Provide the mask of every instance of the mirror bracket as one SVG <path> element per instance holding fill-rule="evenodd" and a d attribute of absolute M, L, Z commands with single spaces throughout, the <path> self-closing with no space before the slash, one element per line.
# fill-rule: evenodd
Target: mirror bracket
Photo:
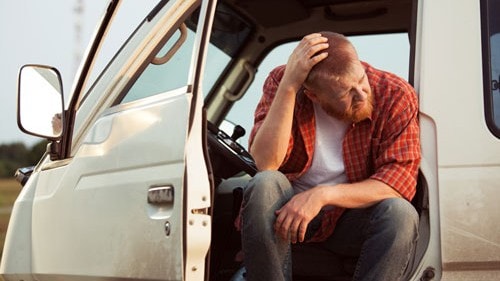
<path fill-rule="evenodd" d="M 60 160 L 61 158 L 61 142 L 59 141 L 53 141 L 49 142 L 49 147 L 48 147 L 50 159 L 52 161 Z"/>

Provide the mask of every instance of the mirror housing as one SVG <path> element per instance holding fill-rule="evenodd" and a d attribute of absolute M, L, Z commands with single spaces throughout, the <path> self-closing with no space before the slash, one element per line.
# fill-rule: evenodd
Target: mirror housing
<path fill-rule="evenodd" d="M 18 98 L 17 119 L 19 128 L 25 133 L 55 141 L 61 139 L 64 126 L 64 107 L 62 81 L 59 71 L 53 67 L 40 65 L 25 65 L 20 70 L 18 84 Z"/>

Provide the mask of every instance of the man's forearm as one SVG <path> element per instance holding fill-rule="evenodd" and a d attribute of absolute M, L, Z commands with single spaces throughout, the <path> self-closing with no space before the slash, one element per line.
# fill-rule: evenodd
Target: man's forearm
<path fill-rule="evenodd" d="M 369 179 L 361 182 L 350 184 L 343 184 L 332 186 L 319 186 L 297 194 L 276 212 L 277 216 L 275 226 L 275 230 L 279 236 L 286 240 L 290 234 L 290 239 L 292 243 L 304 241 L 305 232 L 308 224 L 318 213 L 324 206 L 334 206 L 348 208 L 365 208 L 375 204 L 383 199 L 401 197 L 399 193 L 381 181 Z"/>
<path fill-rule="evenodd" d="M 251 147 L 250 152 L 254 159 L 259 170 L 277 170 L 285 158 L 291 133 L 294 107 L 296 94 L 293 88 L 284 89 L 280 86 L 275 98 L 265 119 L 255 137 Z"/>
<path fill-rule="evenodd" d="M 322 198 L 324 198 L 323 206 L 331 205 L 347 208 L 364 208 L 369 207 L 385 199 L 402 197 L 398 192 L 388 185 L 380 181 L 371 179 L 368 179 L 360 182 L 341 184 L 334 186 L 323 186 L 317 187 L 322 194 Z"/>

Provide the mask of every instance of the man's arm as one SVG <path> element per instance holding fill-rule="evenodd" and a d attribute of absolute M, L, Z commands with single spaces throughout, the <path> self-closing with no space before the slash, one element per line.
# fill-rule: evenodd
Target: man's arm
<path fill-rule="evenodd" d="M 385 183 L 384 182 L 372 179 L 367 179 L 360 182 L 339 184 L 331 188 L 327 188 L 324 186 L 317 187 L 319 195 L 324 198 L 323 204 L 324 206 L 333 205 L 345 208 L 367 208 L 385 199 L 392 198 L 401 198 L 402 196 L 393 188 Z"/>
<path fill-rule="evenodd" d="M 277 89 L 276 95 L 266 116 L 262 124 L 256 134 L 250 148 L 250 152 L 254 159 L 258 170 L 277 170 L 281 165 L 285 158 L 288 147 L 292 126 L 296 95 L 306 78 L 312 67 L 327 56 L 326 52 L 317 54 L 328 47 L 327 39 L 323 37 L 320 34 L 316 33 L 305 36 L 294 50 L 288 60 L 284 75 Z"/>
<path fill-rule="evenodd" d="M 320 211 L 324 207 L 328 205 L 346 208 L 365 208 L 373 205 L 385 199 L 402 197 L 399 193 L 391 187 L 383 182 L 371 179 L 367 179 L 361 182 L 340 184 L 333 186 L 318 186 L 298 194 L 293 197 L 289 202 L 276 212 L 277 216 L 275 227 L 276 233 L 284 239 L 290 238 L 292 243 L 303 242 L 308 224 Z"/>

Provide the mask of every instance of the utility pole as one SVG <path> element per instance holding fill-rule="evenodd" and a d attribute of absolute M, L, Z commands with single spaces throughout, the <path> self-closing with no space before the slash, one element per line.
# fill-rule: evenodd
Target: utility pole
<path fill-rule="evenodd" d="M 84 5 L 84 0 L 75 0 L 75 5 L 73 10 L 74 12 L 74 61 L 73 70 L 73 74 L 76 74 L 77 71 L 82 58 L 82 48 L 83 44 L 82 39 L 84 15 L 85 10 Z"/>

